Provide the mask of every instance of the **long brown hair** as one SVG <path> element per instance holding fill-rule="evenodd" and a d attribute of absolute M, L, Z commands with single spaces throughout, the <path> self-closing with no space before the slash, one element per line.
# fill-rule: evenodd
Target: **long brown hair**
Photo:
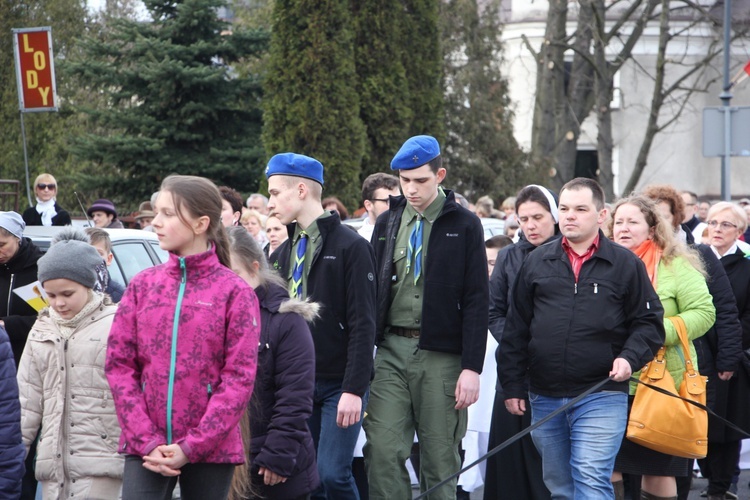
<path fill-rule="evenodd" d="M 654 200 L 643 195 L 632 195 L 618 201 L 612 212 L 612 216 L 609 224 L 610 234 L 614 235 L 613 230 L 614 221 L 617 211 L 622 205 L 631 205 L 639 209 L 643 215 L 649 228 L 654 228 L 653 242 L 662 250 L 662 258 L 665 264 L 669 265 L 674 259 L 680 257 L 684 259 L 705 277 L 706 273 L 705 268 L 698 252 L 692 249 L 677 239 L 673 230 L 666 221 L 659 213 Z"/>
<path fill-rule="evenodd" d="M 229 248 L 226 233 L 221 221 L 222 198 L 218 188 L 208 179 L 196 176 L 176 175 L 170 175 L 163 180 L 160 190 L 171 192 L 173 198 L 178 218 L 186 225 L 185 213 L 195 218 L 208 216 L 209 222 L 207 233 L 208 240 L 215 246 L 217 255 L 221 263 L 226 266 L 230 266 Z"/>
<path fill-rule="evenodd" d="M 255 494 L 250 477 L 250 455 L 251 437 L 249 417 L 249 412 L 247 409 L 243 413 L 239 423 L 245 454 L 245 462 L 235 467 L 230 487 L 230 491 L 227 500 L 243 500 L 249 498 L 254 498 Z"/>

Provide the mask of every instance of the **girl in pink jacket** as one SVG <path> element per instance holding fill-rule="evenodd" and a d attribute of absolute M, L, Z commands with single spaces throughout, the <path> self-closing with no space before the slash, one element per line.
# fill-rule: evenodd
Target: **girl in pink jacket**
<path fill-rule="evenodd" d="M 228 268 L 229 256 L 225 230 L 221 224 L 221 197 L 217 188 L 207 179 L 188 176 L 169 176 L 163 182 L 155 204 L 153 227 L 162 248 L 171 252 L 168 263 L 143 271 L 131 281 L 120 304 L 109 338 L 106 369 L 122 431 L 118 451 L 126 455 L 122 499 L 127 500 L 169 499 L 179 476 L 182 499 L 223 499 L 227 497 L 235 465 L 244 463 L 244 452 L 238 423 L 251 396 L 255 377 L 259 334 L 259 307 L 256 295 L 246 283 Z"/>

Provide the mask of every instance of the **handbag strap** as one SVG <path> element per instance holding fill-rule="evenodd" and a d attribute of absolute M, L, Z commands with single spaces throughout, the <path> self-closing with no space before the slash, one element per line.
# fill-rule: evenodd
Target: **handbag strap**
<path fill-rule="evenodd" d="M 681 343 L 684 355 L 684 360 L 687 373 L 689 377 L 693 377 L 697 375 L 691 359 L 687 329 L 683 319 L 678 316 L 669 317 L 674 326 Z"/>

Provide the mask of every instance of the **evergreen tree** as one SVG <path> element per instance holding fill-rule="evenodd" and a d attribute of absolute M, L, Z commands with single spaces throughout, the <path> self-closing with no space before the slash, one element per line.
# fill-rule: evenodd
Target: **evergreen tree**
<path fill-rule="evenodd" d="M 402 8 L 392 13 L 392 22 L 399 23 L 401 34 L 400 45 L 403 49 L 403 63 L 408 81 L 408 103 L 413 115 L 408 135 L 427 134 L 434 136 L 443 145 L 445 132 L 443 98 L 441 82 L 443 61 L 440 40 L 440 0 L 401 0 Z"/>
<path fill-rule="evenodd" d="M 276 0 L 274 8 L 274 20 L 267 77 L 265 82 L 264 119 L 264 143 L 268 156 L 289 151 L 309 155 L 321 161 L 325 170 L 325 192 L 337 196 L 349 207 L 358 206 L 360 186 L 359 177 L 364 146 L 364 128 L 360 118 L 359 101 L 357 96 L 352 25 L 349 3 L 344 0 Z"/>
<path fill-rule="evenodd" d="M 403 60 L 405 49 L 400 42 L 401 36 L 397 14 L 401 9 L 401 0 L 356 0 L 352 4 L 356 36 L 355 51 L 356 55 L 357 89 L 360 100 L 360 115 L 366 128 L 365 154 L 363 158 L 361 180 L 372 173 L 387 171 L 391 160 L 409 134 L 414 114 L 410 107 L 409 86 Z"/>
<path fill-rule="evenodd" d="M 500 71 L 502 60 L 501 28 L 498 22 L 498 0 L 489 1 L 481 13 L 475 0 L 450 0 L 444 4 L 442 15 L 444 34 L 444 78 L 447 133 L 444 154 L 449 175 L 445 182 L 472 200 L 488 194 L 497 199 L 514 194 L 527 180 L 524 157 L 513 135 L 512 120 L 507 84 Z"/>
<path fill-rule="evenodd" d="M 240 31 L 228 32 L 226 24 L 217 18 L 217 8 L 224 4 L 220 0 L 146 0 L 145 5 L 153 21 L 145 22 L 121 18 L 109 19 L 106 30 L 97 37 L 88 37 L 82 44 L 84 52 L 67 66 L 83 86 L 100 91 L 108 100 L 105 107 L 80 107 L 91 119 L 97 130 L 75 142 L 72 150 L 79 158 L 92 162 L 94 167 L 80 177 L 89 197 L 109 196 L 117 203 L 132 206 L 142 199 L 147 199 L 165 176 L 174 173 L 206 176 L 216 182 L 246 192 L 257 189 L 264 158 L 261 142 L 260 84 L 256 77 L 238 78 L 230 65 L 242 58 L 251 58 L 263 52 L 267 36 L 261 32 Z"/>

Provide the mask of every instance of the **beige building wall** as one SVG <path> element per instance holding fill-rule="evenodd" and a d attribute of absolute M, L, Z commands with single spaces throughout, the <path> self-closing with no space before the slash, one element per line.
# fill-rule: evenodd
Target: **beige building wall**
<path fill-rule="evenodd" d="M 680 189 L 687 189 L 718 200 L 721 190 L 721 158 L 704 158 L 702 154 L 702 108 L 720 106 L 722 59 L 720 54 L 714 61 L 707 77 L 700 82 L 704 84 L 711 78 L 719 77 L 706 92 L 693 93 L 680 119 L 657 135 L 650 152 L 647 166 L 637 187 L 653 183 L 669 183 Z M 655 69 L 658 37 L 658 26 L 646 30 L 633 51 L 634 60 L 626 62 L 617 76 L 613 115 L 615 191 L 620 194 L 630 176 L 644 137 L 653 89 L 652 75 Z M 525 150 L 530 148 L 536 80 L 536 65 L 523 40 L 524 35 L 535 51 L 543 43 L 547 2 L 538 0 L 505 0 L 503 4 L 505 55 L 504 71 L 509 81 L 509 90 L 515 113 L 515 136 Z M 702 26 L 670 41 L 668 57 L 686 62 L 700 60 L 716 37 L 720 40 L 722 33 L 707 26 Z M 731 157 L 731 180 L 732 196 L 739 197 L 750 194 L 750 158 Z M 591 116 L 584 122 L 578 146 L 579 150 L 596 150 L 596 118 Z M 750 42 L 733 44 L 732 73 L 750 60 Z M 733 90 L 732 106 L 750 106 L 750 78 Z M 664 105 L 660 122 L 664 123 L 673 112 L 674 105 Z M 672 80 L 685 69 L 669 66 L 666 79 Z M 682 27 L 679 23 L 672 23 L 673 31 Z M 570 23 L 568 32 L 574 31 L 576 24 Z"/>

